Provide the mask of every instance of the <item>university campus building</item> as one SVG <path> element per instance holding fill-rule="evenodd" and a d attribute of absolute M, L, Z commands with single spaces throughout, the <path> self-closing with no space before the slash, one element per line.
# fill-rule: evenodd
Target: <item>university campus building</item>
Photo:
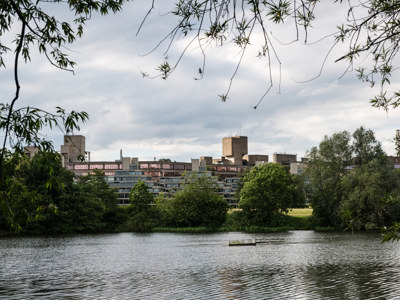
<path fill-rule="evenodd" d="M 172 195 L 182 183 L 185 173 L 195 171 L 207 176 L 216 176 L 219 194 L 223 196 L 232 207 L 238 205 L 235 195 L 240 172 L 257 165 L 268 163 L 268 155 L 248 154 L 248 137 L 242 136 L 226 137 L 222 139 L 222 157 L 214 159 L 209 156 L 203 156 L 197 159 L 193 159 L 189 162 L 172 162 L 168 159 L 149 161 L 141 161 L 135 157 L 123 157 L 121 149 L 119 160 L 111 161 L 91 161 L 86 151 L 85 137 L 81 135 L 66 135 L 60 152 L 62 156 L 64 166 L 77 175 L 87 175 L 97 170 L 103 172 L 109 185 L 117 190 L 119 203 L 123 205 L 129 204 L 129 193 L 132 187 L 141 179 L 148 185 L 150 191 L 156 196 L 161 193 Z M 286 163 L 296 160 L 296 155 L 274 153 L 275 162 Z"/>

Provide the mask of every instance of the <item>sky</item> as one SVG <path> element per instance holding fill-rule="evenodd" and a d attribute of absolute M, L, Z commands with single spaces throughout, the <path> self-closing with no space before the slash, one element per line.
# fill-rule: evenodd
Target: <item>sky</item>
<path fill-rule="evenodd" d="M 87 24 L 83 38 L 69 47 L 68 55 L 77 63 L 74 75 L 51 66 L 43 56 L 33 51 L 30 63 L 20 65 L 21 94 L 17 106 L 35 106 L 54 112 L 57 105 L 69 110 L 87 111 L 90 118 L 77 133 L 86 136 L 86 150 L 90 151 L 91 161 L 108 161 L 118 159 L 122 148 L 123 156 L 137 157 L 141 160 L 168 158 L 174 161 L 185 161 L 202 156 L 222 157 L 222 138 L 237 135 L 248 136 L 248 154 L 268 154 L 271 162 L 273 153 L 297 154 L 298 159 L 305 156 L 308 150 L 320 143 L 324 136 L 346 130 L 351 133 L 361 126 L 373 130 L 388 155 L 395 155 L 393 140 L 400 115 L 399 109 L 386 112 L 370 106 L 369 100 L 377 91 L 357 79 L 355 72 L 345 73 L 347 64 L 334 62 L 344 51 L 344 46 L 338 45 L 323 62 L 332 45 L 332 38 L 321 39 L 336 30 L 336 26 L 344 22 L 346 11 L 335 5 L 322 3 L 317 12 L 319 17 L 310 31 L 307 45 L 303 40 L 291 44 L 296 35 L 289 21 L 283 25 L 270 27 L 270 36 L 277 56 L 272 55 L 271 66 L 273 86 L 256 110 L 253 108 L 270 85 L 268 62 L 256 58 L 261 40 L 256 33 L 233 82 L 227 101 L 223 103 L 218 96 L 225 93 L 240 56 L 238 49 L 228 45 L 222 48 L 210 44 L 206 49 L 206 62 L 203 80 L 194 80 L 203 61 L 199 47 L 192 47 L 187 50 L 177 68 L 167 80 L 143 78 L 142 72 L 156 76 L 156 66 L 163 62 L 168 42 L 151 51 L 173 27 L 177 20 L 167 14 L 171 1 L 156 1 L 154 9 L 137 36 L 138 29 L 150 5 L 149 1 L 139 0 L 126 4 L 122 12 L 105 17 L 95 16 Z M 6 57 L 7 69 L 0 69 L 0 89 L 1 101 L 12 99 L 14 91 L 12 55 Z M 169 49 L 168 57 L 172 64 L 179 57 L 190 39 L 179 36 Z M 63 132 L 46 130 L 44 134 L 53 141 L 56 150 L 60 149 L 63 139 Z M 65 8 L 54 8 L 55 13 L 64 17 Z M 398 86 L 400 78 L 392 77 L 392 86 Z M 13 39 L 7 35 L 1 42 Z M 323 64 L 323 72 L 317 77 Z"/>

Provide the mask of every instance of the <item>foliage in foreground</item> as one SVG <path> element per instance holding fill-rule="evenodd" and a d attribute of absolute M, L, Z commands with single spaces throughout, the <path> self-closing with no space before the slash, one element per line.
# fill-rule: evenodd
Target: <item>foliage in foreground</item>
<path fill-rule="evenodd" d="M 0 201 L 0 233 L 17 232 L 28 234 L 86 233 L 115 231 L 119 225 L 121 218 L 121 211 L 117 205 L 116 195 L 105 182 L 103 174 L 99 172 L 86 176 L 82 176 L 75 182 L 73 173 L 62 166 L 60 156 L 52 152 L 43 152 L 36 155 L 30 160 L 25 156 L 15 154 L 7 158 L 4 162 L 5 170 L 7 176 L 8 201 Z M 12 211 L 12 217 L 8 217 Z"/>

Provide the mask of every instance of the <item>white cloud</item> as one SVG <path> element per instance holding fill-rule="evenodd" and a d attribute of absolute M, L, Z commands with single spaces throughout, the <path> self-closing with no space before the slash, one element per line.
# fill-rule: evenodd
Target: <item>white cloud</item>
<path fill-rule="evenodd" d="M 345 64 L 334 64 L 334 58 L 343 51 L 339 46 L 330 57 L 321 76 L 309 83 L 296 83 L 316 76 L 330 47 L 330 41 L 325 41 L 305 46 L 300 43 L 284 46 L 272 38 L 279 58 L 282 62 L 281 89 L 279 94 L 279 67 L 275 59 L 272 66 L 274 86 L 256 111 L 252 108 L 269 87 L 269 68 L 266 63 L 255 58 L 257 51 L 255 47 L 250 49 L 233 83 L 228 101 L 224 103 L 219 100 L 218 94 L 225 93 L 239 58 L 237 49 L 208 47 L 207 52 L 207 61 L 204 80 L 193 80 L 202 64 L 202 56 L 197 48 L 188 50 L 177 69 L 168 80 L 141 78 L 140 70 L 154 74 L 156 65 L 163 61 L 166 44 L 156 51 L 145 56 L 170 29 L 173 24 L 170 17 L 160 17 L 160 11 L 154 11 L 137 37 L 136 31 L 149 6 L 147 0 L 127 4 L 123 12 L 114 16 L 96 17 L 90 22 L 83 38 L 74 45 L 70 55 L 78 64 L 74 75 L 55 69 L 35 54 L 30 64 L 21 67 L 21 79 L 22 87 L 20 105 L 33 105 L 49 110 L 56 106 L 87 111 L 90 115 L 90 120 L 82 126 L 81 133 L 86 136 L 87 146 L 93 160 L 113 160 L 119 158 L 119 150 L 123 149 L 124 155 L 142 159 L 169 158 L 179 161 L 185 161 L 204 155 L 216 157 L 222 155 L 221 138 L 239 133 L 249 137 L 249 153 L 271 155 L 275 152 L 297 153 L 299 157 L 322 140 L 323 136 L 344 130 L 352 132 L 361 125 L 374 131 L 388 153 L 393 154 L 393 146 L 388 140 L 394 135 L 400 113 L 396 110 L 388 114 L 370 107 L 369 98 L 376 92 L 350 74 L 338 80 L 346 68 Z M 329 5 L 324 3 L 321 7 L 322 16 L 311 30 L 309 40 L 314 41 L 335 30 L 335 23 Z M 1 95 L 7 99 L 13 96 L 12 68 L 0 71 L 0 83 Z M 288 35 L 285 26 L 272 28 L 276 37 L 283 42 L 292 41 L 293 34 Z M 187 39 L 180 39 L 171 49 L 170 56 L 171 62 L 179 57 Z M 62 134 L 58 132 L 46 132 L 53 139 L 57 149 L 62 141 Z M 161 11 L 166 11 L 164 2 L 160 2 Z M 394 86 L 399 81 L 394 78 Z"/>

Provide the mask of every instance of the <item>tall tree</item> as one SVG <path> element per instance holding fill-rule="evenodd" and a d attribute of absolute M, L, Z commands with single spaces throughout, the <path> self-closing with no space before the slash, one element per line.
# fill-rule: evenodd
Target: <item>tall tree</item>
<path fill-rule="evenodd" d="M 353 133 L 352 140 L 348 132 L 335 133 L 330 137 L 324 137 L 318 148 L 314 147 L 308 154 L 308 159 L 306 174 L 310 183 L 309 186 L 311 202 L 316 223 L 323 226 L 333 226 L 337 228 L 365 229 L 370 228 L 376 228 L 383 225 L 394 216 L 395 211 L 386 210 L 382 205 L 382 199 L 388 195 L 399 194 L 399 176 L 393 165 L 386 157 L 379 142 L 375 138 L 373 131 L 360 127 Z"/>
<path fill-rule="evenodd" d="M 228 208 L 228 204 L 222 196 L 218 195 L 218 191 L 215 179 L 209 176 L 205 173 L 192 172 L 191 174 L 186 174 L 184 178 L 182 186 L 178 190 L 171 198 L 161 197 L 157 200 L 157 205 L 160 210 L 162 216 L 168 225 L 183 227 L 210 226 L 212 227 L 219 226 L 225 221 Z"/>
<path fill-rule="evenodd" d="M 370 160 L 361 165 L 355 167 L 355 169 L 344 176 L 342 182 L 344 193 L 340 206 L 341 213 L 341 217 L 348 228 L 353 230 L 368 229 L 377 229 L 386 225 L 391 225 L 386 223 L 392 219 L 391 211 L 385 209 L 382 205 L 382 199 L 391 194 L 398 193 L 400 180 L 399 174 L 388 161 L 383 161 L 381 157 Z"/>
<path fill-rule="evenodd" d="M 154 197 L 152 193 L 149 191 L 149 187 L 148 186 L 143 180 L 139 179 L 138 181 L 133 187 L 130 192 L 129 196 L 130 202 L 133 212 L 140 212 L 149 210 L 150 206 L 154 201 Z"/>
<path fill-rule="evenodd" d="M 154 196 L 149 190 L 148 186 L 143 180 L 139 179 L 137 183 L 133 187 L 130 192 L 129 196 L 130 202 L 130 217 L 128 221 L 128 229 L 132 231 L 144 232 L 151 231 L 155 222 L 155 209 L 151 205 L 154 201 Z"/>
<path fill-rule="evenodd" d="M 40 133 L 44 127 L 59 128 L 65 133 L 70 133 L 79 128 L 79 122 L 85 122 L 88 117 L 88 113 L 75 111 L 67 112 L 58 106 L 55 113 L 29 106 L 15 108 L 20 95 L 19 66 L 21 57 L 28 63 L 33 47 L 48 59 L 51 64 L 60 69 L 72 71 L 75 64 L 68 56 L 65 51 L 67 45 L 72 43 L 83 34 L 83 26 L 91 17 L 93 13 L 105 14 L 121 10 L 124 0 L 78 1 L 73 0 L 63 1 L 56 1 L 8 0 L 0 2 L 0 38 L 7 37 L 0 40 L 0 68 L 5 68 L 7 63 L 5 59 L 7 52 L 14 52 L 14 58 L 12 63 L 14 70 L 15 93 L 13 99 L 0 99 L 0 131 L 2 132 L 0 150 L 0 189 L 2 193 L 1 201 L 4 206 L 8 207 L 9 217 L 13 216 L 11 205 L 12 200 L 7 192 L 6 175 L 3 171 L 3 167 L 6 157 L 7 148 L 11 147 L 15 151 L 23 153 L 23 146 L 30 145 L 38 147 L 47 152 L 53 151 L 52 143 Z M 69 16 L 62 13 L 58 16 L 54 10 L 54 6 L 58 7 L 62 6 Z M 6 44 L 4 40 L 12 40 L 14 44 Z M 6 35 L 14 35 L 14 39 Z M 64 16 L 64 20 L 59 16 Z"/>
<path fill-rule="evenodd" d="M 374 132 L 371 130 L 367 130 L 362 126 L 356 130 L 353 134 L 353 138 L 352 151 L 354 156 L 355 164 L 359 166 L 367 163 L 373 159 L 377 159 L 380 158 L 386 161 L 386 155 L 382 149 L 381 143 L 376 140 Z"/>
<path fill-rule="evenodd" d="M 109 186 L 105 180 L 104 173 L 99 170 L 94 170 L 94 173 L 89 174 L 85 176 L 80 176 L 77 181 L 77 185 L 80 187 L 86 198 L 91 198 L 95 202 L 101 204 L 101 222 L 104 223 L 105 229 L 107 231 L 114 231 L 118 225 L 122 224 L 122 220 L 119 220 L 120 216 L 118 204 L 117 195 L 114 189 Z"/>
<path fill-rule="evenodd" d="M 275 163 L 270 163 L 252 168 L 249 172 L 245 174 L 243 186 L 240 192 L 240 199 L 239 206 L 243 211 L 248 221 L 255 225 L 274 225 L 273 223 L 278 215 L 290 208 L 292 204 L 294 192 L 294 188 L 293 181 L 290 175 L 284 167 Z"/>
<path fill-rule="evenodd" d="M 307 177 L 310 182 L 309 188 L 311 204 L 313 208 L 313 213 L 317 223 L 323 226 L 331 226 L 340 227 L 342 223 L 340 216 L 340 203 L 342 198 L 343 192 L 341 184 L 342 177 L 347 171 L 347 167 L 351 166 L 352 152 L 350 146 L 351 137 L 347 131 L 335 133 L 330 137 L 325 136 L 319 147 L 313 147 L 307 154 L 308 158 L 307 167 L 305 171 Z"/>

